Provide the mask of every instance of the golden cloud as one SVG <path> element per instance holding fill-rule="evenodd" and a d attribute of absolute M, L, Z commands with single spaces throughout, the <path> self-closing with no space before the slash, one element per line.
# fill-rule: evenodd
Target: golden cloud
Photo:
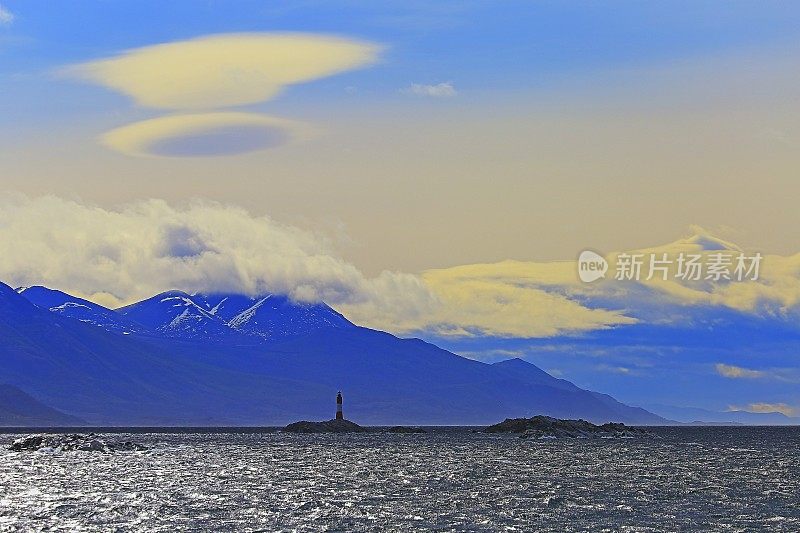
<path fill-rule="evenodd" d="M 338 37 L 296 33 L 236 33 L 201 37 L 194 39 L 133 49 L 111 58 L 74 65 L 63 70 L 66 74 L 111 88 L 129 96 L 142 106 L 170 109 L 207 109 L 252 104 L 274 98 L 284 86 L 310 81 L 368 65 L 376 61 L 381 47 L 374 44 Z"/>
<path fill-rule="evenodd" d="M 755 413 L 780 413 L 790 417 L 795 416 L 798 410 L 795 408 L 784 403 L 773 403 L 760 402 L 756 403 L 751 403 L 745 407 L 729 406 L 728 411 L 743 411 Z"/>
<path fill-rule="evenodd" d="M 637 323 L 636 319 L 617 311 L 600 308 L 591 309 L 564 295 L 549 291 L 535 283 L 527 283 L 525 277 L 517 277 L 524 269 L 524 265 L 514 262 L 507 262 L 497 265 L 475 265 L 428 271 L 422 276 L 425 283 L 443 304 L 433 316 L 427 317 L 428 323 L 425 327 L 436 329 L 440 334 L 457 336 L 478 333 L 485 335 L 525 337 L 545 337 L 566 333 L 609 328 L 617 325 Z M 532 265 L 525 275 L 541 274 L 559 277 L 566 274 L 564 268 L 549 268 L 563 263 L 554 263 L 550 265 Z"/>
<path fill-rule="evenodd" d="M 208 113 L 165 116 L 138 122 L 117 128 L 103 135 L 102 141 L 106 146 L 129 155 L 161 157 L 187 157 L 232 155 L 267 149 L 307 138 L 314 134 L 314 129 L 306 124 L 261 114 L 233 112 Z"/>

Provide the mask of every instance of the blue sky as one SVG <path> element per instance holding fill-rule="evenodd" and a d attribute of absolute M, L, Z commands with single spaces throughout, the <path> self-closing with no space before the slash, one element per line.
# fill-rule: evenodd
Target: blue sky
<path fill-rule="evenodd" d="M 135 47 L 225 32 L 298 31 L 333 33 L 371 40 L 389 46 L 382 63 L 373 68 L 302 88 L 292 97 L 318 98 L 329 90 L 328 84 L 353 84 L 385 98 L 412 80 L 430 83 L 451 79 L 466 94 L 527 92 L 587 71 L 668 63 L 694 57 L 797 42 L 800 31 L 795 23 L 800 7 L 786 2 L 602 2 L 505 2 L 501 9 L 493 2 L 290 2 L 272 3 L 240 1 L 226 2 L 92 2 L 55 3 L 32 1 L 3 3 L 14 16 L 14 23 L 3 29 L 1 54 L 4 75 L 41 71 Z M 42 82 L 38 80 L 5 86 L 17 99 L 28 100 L 31 106 L 42 88 L 26 99 L 24 93 Z M 7 98 L 4 113 L 20 107 Z"/>
<path fill-rule="evenodd" d="M 3 200 L 0 211 L 0 280 L 14 284 L 44 283 L 113 306 L 168 288 L 208 290 L 269 288 L 325 300 L 367 325 L 420 336 L 476 358 L 524 357 L 567 378 L 635 403 L 677 403 L 721 409 L 765 404 L 798 411 L 798 240 L 788 228 L 797 227 L 800 80 L 795 72 L 800 53 L 800 5 L 788 2 L 182 2 L 0 1 L 0 148 Z M 700 249 L 692 234 L 766 254 L 764 281 L 740 286 L 605 288 L 596 293 L 575 287 L 572 260 L 585 248 L 609 252 L 659 247 Z M 177 261 L 158 271 L 139 258 L 163 261 L 162 237 L 177 230 L 220 257 Z M 312 70 L 301 74 L 258 63 L 260 55 L 287 55 Z M 761 341 L 718 346 L 718 339 L 747 330 Z M 280 32 L 302 32 L 297 41 L 275 41 Z M 208 80 L 191 69 L 195 63 L 209 71 Z M 302 61 L 297 51 L 306 45 L 314 50 Z M 245 74 L 234 84 L 223 73 Z M 208 150 L 210 138 L 227 150 Z M 87 255 L 64 261 L 76 249 Z"/>

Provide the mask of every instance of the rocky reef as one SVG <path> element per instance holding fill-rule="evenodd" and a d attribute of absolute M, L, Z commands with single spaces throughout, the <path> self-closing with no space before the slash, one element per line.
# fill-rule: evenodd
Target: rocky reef
<path fill-rule="evenodd" d="M 641 428 L 627 426 L 621 423 L 607 423 L 600 425 L 596 425 L 584 420 L 575 420 L 559 419 L 540 415 L 529 418 L 521 418 L 509 419 L 486 428 L 485 431 L 491 433 L 517 433 L 523 438 L 536 438 L 540 439 L 555 438 L 640 438 L 653 437 L 651 433 Z"/>
<path fill-rule="evenodd" d="M 342 420 L 332 419 L 332 420 L 316 422 L 308 421 L 301 421 L 290 424 L 283 428 L 283 432 L 296 433 L 349 433 L 368 432 L 368 429 L 348 420 Z"/>
<path fill-rule="evenodd" d="M 385 428 L 369 428 L 361 426 L 349 420 L 340 420 L 334 419 L 320 422 L 303 421 L 292 423 L 283 428 L 283 432 L 294 433 L 380 433 L 397 433 L 401 434 L 426 433 L 424 429 L 404 426 L 396 426 Z"/>
<path fill-rule="evenodd" d="M 93 433 L 87 434 L 64 434 L 42 435 L 30 435 L 16 439 L 8 448 L 12 451 L 35 451 L 47 449 L 65 451 L 83 451 L 107 453 L 112 453 L 118 451 L 141 451 L 147 448 L 141 445 L 130 441 L 107 442 Z"/>
<path fill-rule="evenodd" d="M 423 434 L 427 432 L 423 429 L 418 427 L 398 426 L 394 426 L 386 429 L 385 431 L 390 433 L 405 434 Z"/>

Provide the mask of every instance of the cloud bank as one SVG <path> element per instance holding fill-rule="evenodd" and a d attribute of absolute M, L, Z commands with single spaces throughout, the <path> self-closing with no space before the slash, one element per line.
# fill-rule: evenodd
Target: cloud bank
<path fill-rule="evenodd" d="M 107 305 L 121 305 L 173 287 L 195 292 L 201 290 L 286 293 L 299 300 L 324 300 L 336 305 L 381 307 L 387 315 L 422 311 L 434 301 L 430 293 L 416 277 L 399 273 L 385 272 L 374 278 L 367 278 L 352 265 L 338 258 L 325 238 L 290 226 L 282 225 L 267 217 L 256 217 L 239 208 L 199 201 L 177 208 L 159 200 L 137 202 L 113 211 L 53 197 L 31 199 L 16 197 L 0 202 L 0 280 L 13 285 L 44 284 L 70 291 Z"/>
<path fill-rule="evenodd" d="M 560 333 L 600 329 L 618 325 L 635 323 L 637 320 L 618 311 L 601 308 L 590 308 L 567 296 L 561 291 L 551 289 L 553 284 L 575 284 L 575 269 L 573 262 L 527 263 L 515 261 L 505 261 L 500 263 L 471 265 L 427 271 L 422 276 L 425 282 L 444 304 L 444 310 L 439 316 L 431 317 L 428 327 L 443 335 L 467 335 L 474 334 L 523 337 L 532 336 L 552 336 Z"/>
<path fill-rule="evenodd" d="M 111 210 L 54 197 L 10 196 L 0 201 L 0 280 L 13 285 L 46 284 L 111 306 L 129 303 L 167 289 L 194 291 L 279 292 L 303 301 L 327 301 L 357 323 L 398 333 L 424 332 L 441 336 L 548 337 L 643 323 L 657 324 L 680 323 L 708 315 L 709 308 L 720 307 L 793 322 L 800 288 L 800 256 L 767 256 L 759 281 L 683 283 L 655 281 L 644 282 L 602 281 L 590 284 L 579 282 L 575 261 L 533 262 L 508 261 L 432 270 L 417 274 L 388 271 L 370 277 L 342 258 L 325 236 L 279 223 L 266 216 L 255 216 L 239 207 L 198 200 L 178 207 L 159 200 L 140 201 Z M 753 370 L 720 363 L 715 372 L 729 378 L 767 378 L 795 382 L 797 375 L 785 369 Z M 706 235 L 696 235 L 653 250 L 691 250 L 705 252 L 733 245 Z"/>
<path fill-rule="evenodd" d="M 445 335 L 474 335 L 543 336 L 566 331 L 594 329 L 633 321 L 617 312 L 587 308 L 568 298 L 532 287 L 518 287 L 509 280 L 488 278 L 480 267 L 465 267 L 457 272 L 433 271 L 420 275 L 387 271 L 370 278 L 339 256 L 329 240 L 319 235 L 277 222 L 265 216 L 254 216 L 239 207 L 199 201 L 176 207 L 159 200 L 140 201 L 111 210 L 54 197 L 29 198 L 16 195 L 0 201 L 0 280 L 15 286 L 44 284 L 111 306 L 123 305 L 172 288 L 190 291 L 239 291 L 249 293 L 280 292 L 302 301 L 326 301 L 358 323 L 399 333 L 426 330 Z"/>

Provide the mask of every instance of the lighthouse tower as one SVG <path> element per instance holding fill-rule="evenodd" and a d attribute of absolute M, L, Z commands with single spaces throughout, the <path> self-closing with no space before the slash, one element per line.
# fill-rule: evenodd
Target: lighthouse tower
<path fill-rule="evenodd" d="M 343 403 L 341 391 L 340 390 L 337 394 L 336 402 L 337 404 L 336 415 L 336 420 L 343 420 L 343 414 L 342 403 Z"/>

